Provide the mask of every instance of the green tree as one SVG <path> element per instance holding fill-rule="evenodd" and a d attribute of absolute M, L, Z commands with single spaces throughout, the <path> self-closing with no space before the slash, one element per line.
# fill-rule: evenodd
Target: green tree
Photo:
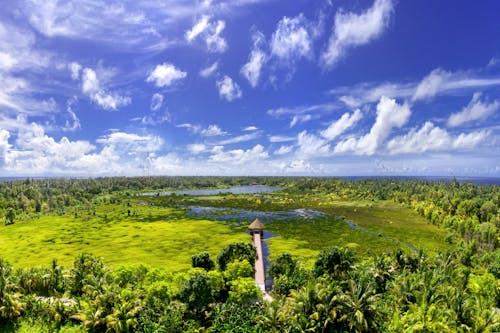
<path fill-rule="evenodd" d="M 257 257 L 257 253 L 254 245 L 249 243 L 240 242 L 236 242 L 230 244 L 222 249 L 217 259 L 220 270 L 225 271 L 227 264 L 235 260 L 247 260 L 253 268 Z"/>
<path fill-rule="evenodd" d="M 5 219 L 5 225 L 9 225 L 14 224 L 15 219 L 16 217 L 16 213 L 14 209 L 15 208 L 9 207 L 6 212 Z"/>
<path fill-rule="evenodd" d="M 208 309 L 209 304 L 213 301 L 213 295 L 210 283 L 209 278 L 206 273 L 196 272 L 188 280 L 184 282 L 181 288 L 179 295 L 180 300 L 187 305 L 188 309 L 192 311 L 195 315 L 199 315 Z"/>
<path fill-rule="evenodd" d="M 215 265 L 214 261 L 210 259 L 210 256 L 208 252 L 200 252 L 200 253 L 193 255 L 191 258 L 192 267 L 196 268 L 197 267 L 205 269 L 207 271 L 209 271 L 213 269 Z"/>
<path fill-rule="evenodd" d="M 289 253 L 284 253 L 279 255 L 273 263 L 269 269 L 269 271 L 273 277 L 278 277 L 282 275 L 291 276 L 297 267 L 297 263 Z"/>
<path fill-rule="evenodd" d="M 314 266 L 314 269 L 316 276 L 320 276 L 324 274 L 328 274 L 335 277 L 339 277 L 348 272 L 352 269 L 352 265 L 354 261 L 354 257 L 351 251 L 347 248 L 330 247 L 324 250 L 319 254 Z"/>

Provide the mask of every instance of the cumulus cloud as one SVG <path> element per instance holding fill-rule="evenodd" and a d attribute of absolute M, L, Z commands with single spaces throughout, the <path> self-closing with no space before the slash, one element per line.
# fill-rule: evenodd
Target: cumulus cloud
<path fill-rule="evenodd" d="M 265 39 L 264 35 L 260 32 L 255 32 L 253 35 L 253 47 L 251 52 L 249 56 L 248 62 L 241 68 L 240 72 L 249 82 L 251 86 L 255 88 L 258 84 L 261 73 L 262 68 L 266 61 L 267 61 L 267 57 L 265 53 L 262 49 L 262 44 L 264 43 Z"/>
<path fill-rule="evenodd" d="M 451 127 L 456 127 L 461 125 L 465 123 L 477 120 L 483 120 L 493 114 L 500 109 L 500 101 L 496 100 L 489 104 L 487 101 L 481 101 L 481 93 L 475 93 L 472 98 L 468 105 L 459 112 L 451 114 L 446 124 Z"/>
<path fill-rule="evenodd" d="M 163 99 L 163 95 L 158 93 L 154 93 L 156 94 L 153 94 L 150 106 L 150 108 L 152 111 L 156 111 L 160 109 L 162 107 L 164 98 Z"/>
<path fill-rule="evenodd" d="M 204 152 L 208 149 L 207 148 L 205 144 L 201 144 L 197 143 L 198 144 L 191 144 L 187 145 L 187 148 L 190 153 L 195 154 L 199 154 Z"/>
<path fill-rule="evenodd" d="M 311 157 L 324 156 L 330 154 L 330 146 L 327 141 L 313 134 L 310 134 L 306 131 L 302 131 L 297 138 L 298 149 L 297 153 L 300 155 L 303 155 Z"/>
<path fill-rule="evenodd" d="M 135 155 L 142 153 L 156 152 L 163 146 L 163 140 L 161 137 L 152 135 L 146 135 L 142 136 L 137 134 L 132 133 L 120 132 L 119 131 L 100 137 L 96 142 L 111 148 L 116 151 L 119 151 L 129 155 Z"/>
<path fill-rule="evenodd" d="M 284 17 L 278 22 L 276 30 L 271 37 L 270 48 L 271 54 L 276 57 L 285 60 L 292 60 L 302 58 L 311 58 L 313 53 L 312 46 L 312 37 L 308 30 L 308 22 L 302 13 L 294 18 Z"/>
<path fill-rule="evenodd" d="M 183 79 L 187 76 L 187 72 L 185 72 L 177 68 L 173 64 L 167 63 L 162 63 L 164 64 L 157 65 L 147 78 L 146 81 L 154 83 L 158 87 L 168 87 L 179 81 Z"/>
<path fill-rule="evenodd" d="M 374 124 L 369 133 L 359 138 L 352 137 L 340 142 L 335 146 L 334 151 L 336 153 L 341 153 L 352 152 L 358 155 L 373 155 L 381 146 L 390 134 L 393 128 L 399 128 L 406 124 L 411 114 L 410 108 L 408 104 L 398 105 L 395 100 L 383 96 L 377 105 L 377 116 Z"/>
<path fill-rule="evenodd" d="M 293 146 L 289 145 L 291 146 L 282 146 L 273 153 L 276 155 L 284 155 L 289 153 L 293 150 Z"/>
<path fill-rule="evenodd" d="M 215 146 L 212 150 L 212 154 L 209 159 L 214 162 L 220 162 L 238 164 L 252 162 L 268 158 L 269 154 L 265 151 L 263 146 L 257 143 L 253 148 L 245 150 L 241 149 L 237 149 L 233 150 L 225 151 L 223 146 Z"/>
<path fill-rule="evenodd" d="M 225 135 L 228 133 L 223 131 L 222 130 L 218 125 L 209 125 L 206 129 L 202 129 L 200 130 L 200 134 L 203 136 L 209 137 L 210 136 L 218 136 Z"/>
<path fill-rule="evenodd" d="M 202 77 L 207 78 L 212 76 L 217 72 L 219 64 L 218 62 L 214 62 L 213 64 L 201 70 L 200 69 L 199 75 Z"/>
<path fill-rule="evenodd" d="M 95 71 L 90 68 L 85 68 L 82 72 L 82 92 L 88 96 L 89 96 L 91 100 L 101 107 L 106 110 L 116 110 L 121 107 L 125 106 L 131 103 L 131 98 L 114 93 L 110 93 L 105 90 L 101 88 L 100 82 Z"/>
<path fill-rule="evenodd" d="M 216 85 L 219 91 L 219 93 L 220 97 L 226 99 L 227 101 L 231 101 L 242 97 L 242 92 L 238 84 L 232 80 L 229 76 L 225 75 L 222 79 L 216 81 Z"/>
<path fill-rule="evenodd" d="M 360 14 L 349 12 L 340 11 L 336 13 L 334 21 L 333 33 L 329 40 L 327 49 L 321 56 L 323 64 L 327 67 L 331 67 L 336 64 L 349 49 L 358 46 L 364 45 L 381 36 L 388 26 L 389 20 L 393 11 L 393 4 L 391 0 L 375 0 L 374 5 L 364 12 Z"/>
<path fill-rule="evenodd" d="M 201 126 L 188 123 L 183 123 L 185 124 L 180 124 L 175 127 L 181 128 L 185 128 L 188 129 L 191 133 L 199 134 L 205 137 L 209 137 L 227 135 L 227 132 L 223 131 L 218 125 L 214 124 L 209 125 L 206 129 Z"/>
<path fill-rule="evenodd" d="M 435 126 L 432 122 L 427 122 L 419 129 L 413 129 L 406 135 L 396 137 L 389 141 L 387 145 L 388 151 L 392 154 L 415 154 L 427 152 L 432 152 L 454 150 L 469 150 L 474 148 L 486 140 L 489 135 L 488 131 L 477 131 L 466 134 L 462 133 L 457 136 L 453 136 L 445 130 Z"/>
<path fill-rule="evenodd" d="M 328 140 L 332 140 L 334 139 L 356 124 L 361 118 L 362 120 L 362 115 L 361 111 L 357 108 L 352 115 L 348 113 L 344 113 L 341 118 L 331 123 L 327 129 L 320 132 L 321 136 Z"/>
<path fill-rule="evenodd" d="M 70 65 L 71 77 L 73 80 L 77 80 L 80 78 L 80 74 L 82 69 L 82 67 L 79 63 L 75 62 L 72 62 Z"/>
<path fill-rule="evenodd" d="M 190 30 L 186 31 L 185 37 L 188 42 L 191 42 L 200 37 L 204 39 L 209 52 L 220 53 L 224 52 L 227 48 L 227 42 L 221 35 L 225 28 L 225 21 L 221 20 L 213 21 L 211 23 L 211 17 L 207 15 L 203 15 L 194 25 Z"/>

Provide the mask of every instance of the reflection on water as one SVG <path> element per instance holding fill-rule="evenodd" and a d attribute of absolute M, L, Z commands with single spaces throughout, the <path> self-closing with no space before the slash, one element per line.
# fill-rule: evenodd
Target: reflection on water
<path fill-rule="evenodd" d="M 227 221 L 229 220 L 242 222 L 245 221 L 253 220 L 257 218 L 266 224 L 276 220 L 287 220 L 304 219 L 309 220 L 326 217 L 326 214 L 315 210 L 307 209 L 298 209 L 286 211 L 274 211 L 268 212 L 231 208 L 204 207 L 200 206 L 188 206 L 187 209 L 187 216 L 193 218 L 205 218 L 215 220 Z"/>

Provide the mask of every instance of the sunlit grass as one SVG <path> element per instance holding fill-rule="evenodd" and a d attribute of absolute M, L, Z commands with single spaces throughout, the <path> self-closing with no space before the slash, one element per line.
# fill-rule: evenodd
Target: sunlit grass
<path fill-rule="evenodd" d="M 76 255 L 82 252 L 87 252 L 103 258 L 106 264 L 114 266 L 125 264 L 143 264 L 154 267 L 163 267 L 170 271 L 181 271 L 189 268 L 192 255 L 202 251 L 208 251 L 214 258 L 226 244 L 236 241 L 250 241 L 250 237 L 242 232 L 235 232 L 223 224 L 212 221 L 179 218 L 175 210 L 145 207 L 133 207 L 136 215 L 128 217 L 127 208 L 115 206 L 105 206 L 98 210 L 95 215 L 86 216 L 79 212 L 82 217 L 66 216 L 44 216 L 37 219 L 20 221 L 11 226 L 1 226 L 0 241 L 0 254 L 16 267 L 25 267 L 47 265 L 55 258 L 61 265 L 71 265 Z"/>

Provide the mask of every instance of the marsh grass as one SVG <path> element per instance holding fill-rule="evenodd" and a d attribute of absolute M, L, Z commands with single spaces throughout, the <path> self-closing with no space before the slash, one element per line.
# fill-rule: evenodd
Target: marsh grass
<path fill-rule="evenodd" d="M 153 267 L 162 267 L 174 272 L 189 269 L 192 255 L 202 251 L 207 251 L 215 257 L 223 246 L 235 241 L 250 241 L 250 237 L 243 232 L 238 232 L 218 222 L 203 220 L 192 220 L 182 217 L 182 212 L 174 209 L 150 207 L 146 205 L 133 207 L 134 214 L 129 217 L 127 207 L 106 205 L 98 208 L 95 215 L 81 212 L 76 219 L 73 212 L 63 216 L 43 216 L 39 218 L 19 221 L 12 225 L 0 227 L 0 254 L 16 267 L 48 266 L 54 258 L 62 265 L 71 265 L 76 255 L 84 251 L 103 258 L 105 263 L 112 266 L 141 263 Z"/>

